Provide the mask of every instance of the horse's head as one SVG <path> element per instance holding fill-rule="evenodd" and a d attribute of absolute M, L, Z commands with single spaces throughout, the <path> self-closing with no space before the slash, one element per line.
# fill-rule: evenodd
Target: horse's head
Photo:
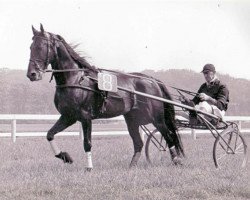
<path fill-rule="evenodd" d="M 54 45 L 55 47 L 54 41 L 52 37 L 54 37 L 49 33 L 44 31 L 42 24 L 40 26 L 40 31 L 37 31 L 32 25 L 33 37 L 33 43 L 31 44 L 30 51 L 31 49 L 30 55 L 30 59 L 27 73 L 27 77 L 32 81 L 37 81 L 42 79 L 42 76 L 45 71 L 50 63 L 53 61 L 54 57 Z"/>

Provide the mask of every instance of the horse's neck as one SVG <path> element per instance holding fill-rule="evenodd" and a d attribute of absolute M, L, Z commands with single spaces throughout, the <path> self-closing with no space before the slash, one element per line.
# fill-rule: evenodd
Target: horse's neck
<path fill-rule="evenodd" d="M 55 62 L 51 64 L 53 69 L 56 70 L 62 70 L 77 69 L 79 68 L 77 64 L 71 57 L 65 48 L 59 48 L 58 51 L 58 58 Z M 74 72 L 63 72 L 55 73 L 54 75 L 56 82 L 57 85 L 70 84 L 74 84 L 78 81 L 80 72 L 76 71 Z"/>

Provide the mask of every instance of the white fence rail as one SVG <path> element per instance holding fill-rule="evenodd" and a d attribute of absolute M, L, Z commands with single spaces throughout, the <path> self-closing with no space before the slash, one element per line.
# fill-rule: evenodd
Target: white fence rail
<path fill-rule="evenodd" d="M 47 132 L 36 132 L 38 131 L 33 132 L 26 130 L 28 131 L 18 131 L 17 128 L 17 122 L 20 121 L 28 121 L 26 122 L 33 121 L 56 121 L 59 119 L 60 115 L 37 115 L 23 114 L 25 115 L 19 114 L 1 114 L 0 117 L 0 122 L 2 122 L 2 124 L 10 123 L 10 132 L 3 132 L 1 129 L 1 123 L 0 126 L 0 137 L 11 137 L 13 142 L 15 142 L 17 137 L 21 137 L 26 136 L 28 137 L 33 136 L 46 136 Z M 80 138 L 83 139 L 83 135 L 82 128 L 80 123 L 78 123 L 79 127 L 78 131 L 64 131 L 56 135 L 68 136 L 79 135 Z M 125 130 L 121 131 L 114 131 L 110 130 L 112 131 L 103 131 L 93 132 L 93 135 L 125 135 L 129 133 Z M 124 121 L 124 119 L 122 116 L 118 117 L 107 119 L 102 119 L 98 121 L 109 121 L 111 122 Z"/>
<path fill-rule="evenodd" d="M 13 142 L 17 141 L 16 140 L 16 137 L 29 136 L 45 136 L 47 132 L 25 132 L 23 131 L 21 132 L 17 130 L 17 121 L 21 121 L 20 120 L 29 122 L 30 121 L 44 121 L 46 120 L 55 121 L 59 119 L 60 115 L 33 115 L 7 114 L 3 114 L 1 115 L 0 116 L 0 122 L 9 123 L 11 124 L 11 131 L 6 133 L 1 130 L 1 123 L 0 126 L 0 137 L 11 137 Z M 243 129 L 241 126 L 242 122 L 250 122 L 250 116 L 227 116 L 224 120 L 230 121 L 234 121 L 238 123 L 240 128 L 241 132 L 246 133 L 250 133 L 250 129 Z M 121 131 L 109 131 L 93 132 L 93 135 L 124 135 L 128 134 L 127 130 L 123 130 Z M 64 132 L 57 134 L 60 135 L 79 135 L 80 138 L 83 139 L 83 135 L 82 130 L 80 123 L 79 124 L 79 129 L 76 133 L 76 131 L 72 132 Z M 191 134 L 195 140 L 197 132 L 198 133 L 204 133 L 204 130 L 189 130 L 191 129 L 187 130 L 181 131 L 181 134 Z M 102 121 L 109 121 L 111 122 L 124 121 L 124 118 L 121 116 L 119 117 L 107 119 L 102 119 Z"/>

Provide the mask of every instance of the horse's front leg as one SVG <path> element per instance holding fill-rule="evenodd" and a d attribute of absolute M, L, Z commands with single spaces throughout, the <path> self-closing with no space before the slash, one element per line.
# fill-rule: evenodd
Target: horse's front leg
<path fill-rule="evenodd" d="M 92 160 L 91 147 L 92 147 L 91 142 L 92 123 L 90 119 L 84 119 L 86 120 L 82 121 L 82 125 L 84 137 L 84 139 L 83 143 L 84 149 L 87 155 L 87 164 L 86 169 L 87 171 L 91 171 L 93 168 Z"/>
<path fill-rule="evenodd" d="M 72 159 L 67 152 L 61 152 L 59 148 L 54 140 L 54 137 L 57 133 L 62 131 L 76 122 L 76 120 L 69 117 L 65 116 L 62 115 L 59 119 L 48 132 L 47 135 L 47 139 L 49 142 L 51 146 L 52 150 L 57 158 L 61 159 L 65 162 L 63 163 L 70 163 L 70 165 L 73 161 Z"/>

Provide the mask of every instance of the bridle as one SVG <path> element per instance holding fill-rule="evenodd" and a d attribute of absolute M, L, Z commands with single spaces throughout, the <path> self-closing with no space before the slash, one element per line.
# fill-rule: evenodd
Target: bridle
<path fill-rule="evenodd" d="M 43 73 L 50 72 L 52 72 L 50 82 L 53 80 L 54 73 L 74 72 L 81 72 L 81 77 L 79 83 L 79 85 L 70 85 L 66 84 L 62 85 L 56 85 L 57 88 L 80 88 L 82 89 L 91 91 L 96 93 L 100 93 L 101 92 L 94 89 L 90 88 L 92 87 L 82 85 L 83 79 L 84 81 L 84 75 L 85 77 L 84 71 L 87 71 L 87 69 L 80 68 L 74 69 L 57 69 L 59 70 L 54 69 L 48 70 L 50 69 L 45 69 L 45 70 L 40 67 L 39 63 L 45 63 L 45 66 L 48 66 L 50 63 L 50 54 L 51 52 L 50 45 L 52 45 L 55 55 L 56 59 L 59 60 L 57 52 L 57 46 L 56 42 L 63 42 L 63 41 L 59 39 L 54 37 L 48 33 L 45 33 L 45 36 L 35 35 L 34 35 L 32 39 L 35 40 L 33 39 L 39 38 L 46 41 L 47 43 L 47 56 L 45 60 L 39 59 L 30 59 L 30 62 L 33 62 L 35 65 L 36 70 Z M 92 81 L 96 81 L 95 78 L 89 77 L 88 78 L 94 80 Z M 52 39 L 49 38 L 51 37 Z"/>
<path fill-rule="evenodd" d="M 40 72 L 44 73 L 49 72 L 56 73 L 80 71 L 84 72 L 87 69 L 80 69 L 82 68 L 74 69 L 66 69 L 58 70 L 50 69 L 52 70 L 45 69 L 45 70 L 40 67 L 39 63 L 45 63 L 45 66 L 48 66 L 50 63 L 50 52 L 51 52 L 50 48 L 50 44 L 52 44 L 56 59 L 58 60 L 57 48 L 56 41 L 58 42 L 62 42 L 63 41 L 59 39 L 52 36 L 48 33 L 44 33 L 47 34 L 44 36 L 34 35 L 32 39 L 39 38 L 43 40 L 47 41 L 47 55 L 45 60 L 39 59 L 32 59 L 32 57 L 29 61 L 35 64 L 35 68 Z M 50 35 L 53 39 L 53 40 L 50 39 Z"/>
<path fill-rule="evenodd" d="M 49 38 L 49 34 L 47 38 L 46 36 L 47 35 L 43 36 L 34 35 L 32 39 L 41 38 L 42 40 L 46 40 L 47 42 L 47 55 L 45 60 L 39 59 L 35 58 L 37 59 L 32 59 L 32 57 L 29 61 L 34 63 L 37 70 L 43 73 L 47 72 L 45 71 L 47 70 L 43 70 L 40 66 L 39 63 L 45 63 L 45 66 L 48 66 L 49 64 L 50 47 L 50 44 L 52 44 L 52 42 Z"/>

